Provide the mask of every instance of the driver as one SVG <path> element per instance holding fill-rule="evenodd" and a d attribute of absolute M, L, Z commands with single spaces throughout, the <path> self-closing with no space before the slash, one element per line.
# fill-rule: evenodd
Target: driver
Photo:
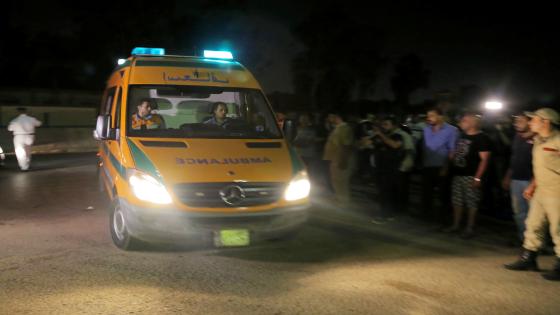
<path fill-rule="evenodd" d="M 204 124 L 211 124 L 223 127 L 231 120 L 226 116 L 228 112 L 228 111 L 226 103 L 222 102 L 215 102 L 212 106 L 212 118 L 209 119 L 204 122 Z"/>
<path fill-rule="evenodd" d="M 133 114 L 131 118 L 132 122 L 132 129 L 138 130 L 153 129 L 165 129 L 165 124 L 162 117 L 158 114 L 152 113 L 152 110 L 158 105 L 154 105 L 153 99 L 147 98 L 143 98 L 139 103 L 137 107 L 137 111 Z"/>

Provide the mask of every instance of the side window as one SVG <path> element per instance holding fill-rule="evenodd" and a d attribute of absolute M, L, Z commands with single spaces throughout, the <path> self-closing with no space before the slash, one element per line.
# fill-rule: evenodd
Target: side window
<path fill-rule="evenodd" d="M 121 113 L 122 95 L 122 89 L 123 88 L 119 87 L 116 94 L 116 102 L 114 114 L 114 128 L 116 129 L 120 129 L 120 117 Z"/>
<path fill-rule="evenodd" d="M 116 87 L 109 88 L 106 92 L 101 105 L 101 109 L 100 114 L 103 115 L 110 115 L 111 113 L 111 106 L 113 102 L 116 90 Z"/>

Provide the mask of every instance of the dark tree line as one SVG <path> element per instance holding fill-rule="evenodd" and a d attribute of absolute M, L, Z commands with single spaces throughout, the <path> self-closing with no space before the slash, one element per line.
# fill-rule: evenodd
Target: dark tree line
<path fill-rule="evenodd" d="M 430 72 L 424 68 L 422 60 L 414 54 L 405 55 L 396 60 L 383 54 L 384 42 L 389 41 L 372 18 L 370 9 L 328 4 L 322 5 L 310 5 L 309 12 L 293 30 L 294 35 L 305 45 L 305 49 L 293 60 L 292 67 L 296 93 L 305 97 L 310 108 L 323 110 L 344 107 L 352 101 L 367 99 L 372 93 L 377 84 L 382 67 L 394 64 L 394 73 L 390 83 L 395 97 L 395 112 L 403 111 L 408 108 L 410 95 L 419 88 L 428 88 Z"/>
<path fill-rule="evenodd" d="M 0 31 L 3 39 L 0 43 L 0 86 L 31 87 L 59 89 L 81 89 L 98 90 L 102 88 L 108 75 L 115 65 L 118 58 L 127 57 L 134 46 L 167 47 L 170 54 L 192 54 L 197 39 L 196 34 L 209 12 L 240 10 L 244 5 L 244 1 L 190 1 L 186 3 L 179 1 L 152 1 L 141 0 L 132 2 L 119 1 L 73 2 L 67 1 L 63 2 L 49 1 L 42 2 L 6 1 L 0 15 Z"/>
<path fill-rule="evenodd" d="M 0 87 L 30 87 L 35 88 L 100 90 L 118 58 L 127 57 L 134 46 L 166 47 L 169 54 L 191 55 L 204 47 L 233 47 L 237 49 L 237 57 L 251 70 L 265 69 L 271 57 L 263 54 L 264 48 L 274 44 L 274 38 L 267 39 L 266 34 L 249 20 L 243 20 L 252 4 L 248 1 L 152 1 L 141 0 L 133 2 L 38 2 L 6 1 L 0 15 L 0 73 Z M 418 56 L 408 55 L 397 61 L 383 54 L 383 45 L 388 40 L 372 18 L 370 11 L 353 6 L 340 6 L 337 2 L 313 1 L 305 4 L 307 11 L 302 11 L 287 18 L 292 26 L 292 33 L 303 45 L 305 49 L 292 60 L 292 79 L 296 94 L 304 97 L 308 106 L 315 109 L 340 107 L 354 100 L 367 99 L 377 85 L 381 68 L 395 63 L 395 73 L 391 83 L 397 104 L 406 109 L 410 95 L 419 88 L 427 87 L 429 75 Z M 267 12 L 263 16 L 270 17 L 274 12 Z"/>

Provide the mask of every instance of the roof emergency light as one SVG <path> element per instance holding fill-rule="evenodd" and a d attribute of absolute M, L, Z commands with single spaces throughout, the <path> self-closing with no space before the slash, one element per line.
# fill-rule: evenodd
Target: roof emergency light
<path fill-rule="evenodd" d="M 207 58 L 226 59 L 233 59 L 233 56 L 231 52 L 227 51 L 220 51 L 204 50 L 204 57 Z"/>
<path fill-rule="evenodd" d="M 163 48 L 158 48 L 140 47 L 136 47 L 132 50 L 131 55 L 165 55 L 165 49 Z"/>
<path fill-rule="evenodd" d="M 487 101 L 485 104 L 485 108 L 488 110 L 501 110 L 503 107 L 503 103 L 499 101 Z"/>

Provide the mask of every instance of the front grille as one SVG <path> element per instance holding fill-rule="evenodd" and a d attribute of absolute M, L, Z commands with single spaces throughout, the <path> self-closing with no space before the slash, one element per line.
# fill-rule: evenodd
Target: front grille
<path fill-rule="evenodd" d="M 192 183 L 175 185 L 174 190 L 175 195 L 186 205 L 192 207 L 243 207 L 264 205 L 276 202 L 282 194 L 284 187 L 284 183 L 238 183 L 229 182 L 225 183 Z M 233 204 L 229 204 L 221 198 L 220 192 L 230 186 L 237 186 L 243 191 L 244 197 Z"/>

